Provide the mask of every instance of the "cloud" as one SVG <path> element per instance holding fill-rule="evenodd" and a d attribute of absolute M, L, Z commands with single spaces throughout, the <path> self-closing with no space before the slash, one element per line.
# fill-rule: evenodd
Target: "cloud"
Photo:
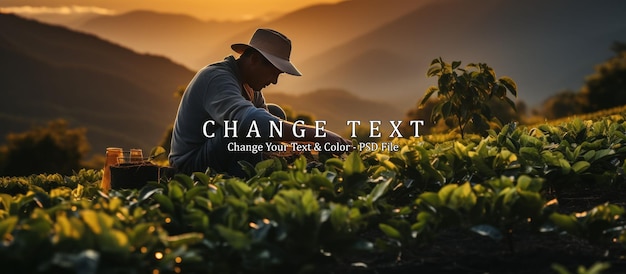
<path fill-rule="evenodd" d="M 0 13 L 13 13 L 23 15 L 34 15 L 53 14 L 64 15 L 87 14 L 112 15 L 116 14 L 116 11 L 109 9 L 99 7 L 89 6 L 72 6 L 50 7 L 41 6 L 37 7 L 31 6 L 18 6 L 14 7 L 0 7 Z"/>

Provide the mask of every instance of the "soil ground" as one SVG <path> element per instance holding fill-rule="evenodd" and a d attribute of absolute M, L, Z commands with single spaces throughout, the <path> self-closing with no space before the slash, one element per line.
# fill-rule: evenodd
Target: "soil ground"
<path fill-rule="evenodd" d="M 525 231 L 516 231 L 513 235 L 513 251 L 506 240 L 496 241 L 466 230 L 454 230 L 441 233 L 431 244 L 422 248 L 406 251 L 402 254 L 398 254 L 368 258 L 359 258 L 361 263 L 348 265 L 334 269 L 329 273 L 356 273 L 360 274 L 381 273 L 529 273 L 537 274 L 544 273 L 559 273 L 552 268 L 552 264 L 558 264 L 568 269 L 570 273 L 577 273 L 579 266 L 589 268 L 597 262 L 610 263 L 610 268 L 601 273 L 626 273 L 626 246 L 615 243 L 594 243 L 566 234 L 544 233 Z M 559 212 L 568 213 L 586 211 L 598 205 L 608 202 L 626 207 L 626 196 L 624 191 L 606 190 L 594 191 L 587 189 L 581 189 L 577 191 L 559 195 Z"/>

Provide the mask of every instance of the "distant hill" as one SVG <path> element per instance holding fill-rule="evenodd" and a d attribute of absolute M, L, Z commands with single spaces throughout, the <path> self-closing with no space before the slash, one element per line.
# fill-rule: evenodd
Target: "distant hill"
<path fill-rule="evenodd" d="M 226 37 L 233 35 L 243 29 L 258 24 L 258 21 L 232 22 L 203 21 L 187 15 L 158 13 L 150 11 L 134 11 L 118 15 L 110 16 L 103 15 L 94 18 L 74 27 L 75 29 L 95 34 L 100 37 L 119 44 L 137 51 L 167 56 L 193 70 L 198 69 L 211 62 L 219 60 L 231 53 L 229 46 L 223 43 Z M 206 58 L 208 52 L 215 53 L 210 60 Z"/>
<path fill-rule="evenodd" d="M 471 62 L 485 62 L 494 68 L 498 76 L 508 75 L 517 82 L 521 99 L 534 106 L 550 95 L 567 88 L 576 89 L 581 86 L 585 76 L 593 72 L 593 66 L 614 55 L 609 48 L 614 40 L 626 41 L 626 17 L 622 14 L 626 9 L 626 1 L 602 1 L 598 2 L 561 0 L 543 1 L 444 0 L 430 2 L 376 29 L 301 62 L 300 68 L 306 76 L 301 79 L 285 78 L 280 87 L 295 92 L 305 92 L 312 89 L 338 86 L 359 93 L 363 98 L 386 100 L 404 108 L 414 105 L 429 85 L 434 84 L 436 79 L 427 79 L 425 74 L 432 59 L 441 57 L 448 62 L 459 60 L 465 65 Z M 420 94 L 412 100 L 407 99 L 407 94 Z"/>
<path fill-rule="evenodd" d="M 308 7 L 267 22 L 261 21 L 226 22 L 204 21 L 185 15 L 167 14 L 148 11 L 137 11 L 111 16 L 100 16 L 73 27 L 79 30 L 95 34 L 101 37 L 139 51 L 165 55 L 193 69 L 198 68 L 232 53 L 229 47 L 230 43 L 247 42 L 255 29 L 262 27 L 274 28 L 288 35 L 294 43 L 293 60 L 302 60 L 347 41 L 396 18 L 429 1 L 399 0 L 382 1 L 378 0 L 361 0 L 357 1 L 346 1 L 335 4 L 321 4 Z"/>
<path fill-rule="evenodd" d="M 93 152 L 102 154 L 107 146 L 136 147 L 149 149 L 160 141 L 168 125 L 173 122 L 178 102 L 172 95 L 180 85 L 185 85 L 192 78 L 193 72 L 162 57 L 140 54 L 87 34 L 74 32 L 62 27 L 52 26 L 25 19 L 12 15 L 0 14 L 0 89 L 5 99 L 0 100 L 0 137 L 11 131 L 23 131 L 52 119 L 62 118 L 68 120 L 71 127 L 86 127 Z"/>
<path fill-rule="evenodd" d="M 404 112 L 389 104 L 370 100 L 356 96 L 349 92 L 339 89 L 322 89 L 311 92 L 298 95 L 282 93 L 265 93 L 266 101 L 284 106 L 289 106 L 298 113 L 303 113 L 314 114 L 316 120 L 323 120 L 327 121 L 326 128 L 343 135 L 346 133 L 349 128 L 346 123 L 347 120 L 357 120 L 361 121 L 362 125 L 368 125 L 370 120 L 378 120 L 382 122 L 381 129 L 390 129 L 389 121 L 403 120 L 405 116 Z"/>
<path fill-rule="evenodd" d="M 297 64 L 342 44 L 348 42 L 404 15 L 419 7 L 424 6 L 436 0 L 388 0 L 384 1 L 378 0 L 353 0 L 340 2 L 333 4 L 320 4 L 308 7 L 292 12 L 268 22 L 261 23 L 250 26 L 231 36 L 225 36 L 222 45 L 228 47 L 232 43 L 247 42 L 255 29 L 260 27 L 276 29 L 288 36 L 292 40 L 293 46 L 292 60 Z M 208 57 L 214 56 L 210 51 Z M 308 77 L 306 69 L 303 74 Z"/>
<path fill-rule="evenodd" d="M 612 56 L 610 48 L 612 41 L 626 41 L 626 1 L 580 1 L 558 0 L 549 1 L 533 0 L 524 1 L 510 0 L 423 0 L 353 0 L 311 6 L 268 21 L 230 22 L 206 22 L 188 16 L 139 11 L 113 16 L 102 16 L 88 20 L 77 28 L 138 51 L 165 55 L 193 70 L 233 53 L 228 46 L 234 42 L 247 42 L 252 32 L 259 27 L 275 28 L 289 36 L 294 43 L 292 60 L 303 73 L 303 77 L 281 77 L 279 86 L 269 87 L 268 91 L 300 94 L 327 88 L 340 88 L 357 94 L 362 98 L 385 101 L 405 110 L 412 107 L 421 97 L 428 86 L 435 83 L 436 79 L 426 77 L 425 73 L 432 59 L 440 57 L 449 62 L 459 60 L 465 65 L 471 62 L 485 62 L 494 68 L 499 76 L 509 75 L 518 83 L 520 98 L 530 106 L 536 106 L 549 96 L 566 89 L 578 89 L 597 64 Z"/>
<path fill-rule="evenodd" d="M 193 72 L 162 57 L 138 54 L 90 35 L 74 32 L 62 27 L 48 25 L 11 15 L 0 15 L 0 69 L 0 90 L 7 99 L 0 101 L 0 136 L 29 129 L 32 125 L 42 125 L 47 121 L 59 118 L 67 119 L 72 127 L 86 127 L 93 152 L 102 153 L 107 146 L 136 147 L 149 149 L 160 141 L 169 124 L 173 122 L 178 102 L 173 96 L 174 91 L 192 78 Z M 299 95 L 280 93 L 266 93 L 267 101 L 289 106 L 299 113 L 313 114 L 318 120 L 327 120 L 327 128 L 342 134 L 347 131 L 346 120 L 362 120 L 364 125 L 370 120 L 382 120 L 384 128 L 390 120 L 400 120 L 404 118 L 404 112 L 391 105 L 362 98 L 342 89 L 323 89 Z"/>

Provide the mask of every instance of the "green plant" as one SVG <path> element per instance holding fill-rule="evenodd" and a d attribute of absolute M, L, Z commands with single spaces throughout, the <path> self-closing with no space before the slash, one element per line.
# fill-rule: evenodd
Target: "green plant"
<path fill-rule="evenodd" d="M 583 266 L 578 267 L 576 272 L 571 272 L 565 267 L 559 264 L 554 264 L 552 265 L 552 269 L 556 272 L 560 274 L 599 274 L 603 273 L 606 270 L 610 269 L 610 265 L 609 263 L 601 262 L 596 262 L 596 263 L 592 265 L 589 269 Z"/>
<path fill-rule="evenodd" d="M 516 109 L 515 104 L 507 95 L 507 91 L 517 98 L 517 88 L 515 82 L 509 77 L 503 77 L 496 79 L 495 71 L 485 63 L 471 63 L 464 68 L 460 68 L 461 62 L 456 60 L 450 64 L 445 62 L 440 58 L 433 60 L 427 73 L 429 77 L 438 76 L 438 86 L 431 86 L 426 92 L 420 103 L 420 107 L 425 105 L 430 97 L 437 91 L 439 100 L 431 114 L 431 120 L 435 123 L 441 119 L 446 120 L 454 118 L 463 138 L 470 121 L 477 129 L 489 129 L 488 124 L 494 117 L 488 104 L 491 100 L 502 100 L 509 104 L 511 108 Z"/>
<path fill-rule="evenodd" d="M 9 133 L 6 138 L 6 144 L 0 150 L 0 154 L 4 153 L 4 157 L 0 156 L 0 161 L 6 161 L 0 164 L 0 175 L 9 176 L 25 176 L 33 174 L 46 173 L 57 173 L 68 175 L 81 168 L 81 161 L 89 150 L 89 144 L 86 137 L 86 128 L 69 128 L 68 122 L 62 119 L 58 119 L 48 123 L 46 127 L 36 127 L 28 131 L 20 133 Z"/>
<path fill-rule="evenodd" d="M 209 170 L 188 175 L 179 174 L 159 182 L 150 182 L 141 189 L 115 189 L 106 194 L 100 191 L 101 170 L 81 170 L 71 176 L 43 174 L 20 177 L 0 177 L 0 268 L 6 273 L 55 273 L 72 271 L 87 273 L 196 273 L 248 273 L 319 272 L 341 266 L 369 264 L 368 258 L 376 257 L 383 264 L 391 265 L 408 254 L 414 256 L 426 245 L 434 243 L 451 232 L 474 233 L 510 244 L 523 242 L 527 232 L 542 233 L 547 236 L 568 234 L 602 246 L 626 244 L 625 209 L 619 204 L 589 200 L 589 210 L 564 213 L 559 202 L 568 201 L 550 189 L 556 186 L 565 191 L 610 187 L 610 191 L 621 188 L 626 178 L 626 120 L 622 109 L 585 118 L 529 127 L 507 124 L 498 132 L 490 130 L 488 136 L 471 135 L 467 138 L 430 142 L 423 138 L 396 139 L 391 141 L 401 149 L 397 151 L 355 151 L 344 157 L 331 157 L 313 168 L 304 156 L 294 159 L 272 158 L 253 165 L 241 163 L 249 178 L 244 180 L 213 173 Z M 158 161 L 163 149 L 157 148 L 149 154 L 152 161 Z"/>

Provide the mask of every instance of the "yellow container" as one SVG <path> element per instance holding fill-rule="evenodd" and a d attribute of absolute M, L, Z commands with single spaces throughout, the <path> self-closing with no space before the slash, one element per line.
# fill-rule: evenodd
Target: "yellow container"
<path fill-rule="evenodd" d="M 106 159 L 101 183 L 101 187 L 104 193 L 108 193 L 111 187 L 111 179 L 110 166 L 119 164 L 118 159 L 123 156 L 123 152 L 122 148 L 112 147 L 106 148 Z"/>
<path fill-rule="evenodd" d="M 133 163 L 139 163 L 143 161 L 143 156 L 142 149 L 130 149 L 130 162 Z"/>

